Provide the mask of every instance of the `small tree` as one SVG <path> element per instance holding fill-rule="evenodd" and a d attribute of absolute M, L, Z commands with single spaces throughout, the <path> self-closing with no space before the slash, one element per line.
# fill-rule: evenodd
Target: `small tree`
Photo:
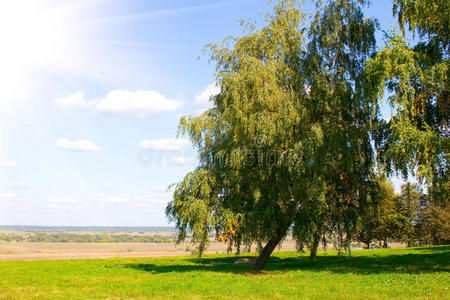
<path fill-rule="evenodd" d="M 402 186 L 401 190 L 401 194 L 398 200 L 398 208 L 400 219 L 401 226 L 399 234 L 399 239 L 407 243 L 409 248 L 413 245 L 416 240 L 415 226 L 418 220 L 420 205 L 422 197 L 422 193 L 420 187 L 416 184 L 412 184 L 408 182 Z"/>
<path fill-rule="evenodd" d="M 360 218 L 359 221 L 358 232 L 355 238 L 359 241 L 365 243 L 368 249 L 373 241 L 382 241 L 387 245 L 388 240 L 398 238 L 401 226 L 400 222 L 401 218 L 398 208 L 398 199 L 399 195 L 395 192 L 391 182 L 382 177 L 379 180 L 379 188 L 371 200 L 373 202 Z"/>
<path fill-rule="evenodd" d="M 437 201 L 430 198 L 435 195 L 435 193 L 431 193 L 422 198 L 422 199 L 417 222 L 415 227 L 417 240 L 422 244 L 430 244 L 435 245 L 450 244 L 450 207 L 448 198 L 444 200 Z"/>

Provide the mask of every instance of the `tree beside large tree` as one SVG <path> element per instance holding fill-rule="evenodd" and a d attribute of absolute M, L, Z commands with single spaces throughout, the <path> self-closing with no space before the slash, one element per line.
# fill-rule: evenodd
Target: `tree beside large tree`
<path fill-rule="evenodd" d="M 425 245 L 429 244 L 436 245 L 446 245 L 450 244 L 450 202 L 447 196 L 446 200 L 436 201 L 430 196 L 434 194 L 432 193 L 422 197 L 417 220 L 415 227 L 416 238 L 420 244 Z"/>
<path fill-rule="evenodd" d="M 319 241 L 327 242 L 327 237 L 336 237 L 335 246 L 339 249 L 348 249 L 355 232 L 358 216 L 371 205 L 370 200 L 376 190 L 377 181 L 373 173 L 373 150 L 371 145 L 369 132 L 376 121 L 376 102 L 368 103 L 364 97 L 364 71 L 365 61 L 373 54 L 375 47 L 374 33 L 375 29 L 375 21 L 364 17 L 361 11 L 361 5 L 366 1 L 330 1 L 323 7 L 319 6 L 309 31 L 309 40 L 305 61 L 305 76 L 311 89 L 309 107 L 316 115 L 324 133 L 324 142 L 320 148 L 316 149 L 316 160 L 320 171 L 315 175 L 323 181 L 325 193 L 324 205 L 318 207 L 314 205 L 300 209 L 293 231 L 298 241 L 306 242 L 311 245 L 311 258 L 315 259 Z M 308 209 L 305 214 L 304 208 Z"/>
<path fill-rule="evenodd" d="M 401 236 L 400 232 L 403 227 L 403 217 L 399 208 L 399 196 L 395 191 L 391 182 L 387 180 L 384 176 L 380 176 L 379 179 L 378 190 L 373 195 L 371 199 L 372 203 L 360 217 L 358 221 L 358 228 L 356 236 L 356 240 L 365 244 L 368 249 L 374 241 L 383 242 L 386 246 L 389 240 L 398 240 Z"/>
<path fill-rule="evenodd" d="M 415 226 L 417 223 L 419 216 L 420 207 L 421 199 L 423 195 L 419 185 L 410 183 L 409 182 L 401 186 L 401 194 L 399 198 L 398 204 L 398 208 L 400 219 L 400 224 L 401 224 L 398 237 L 397 236 L 398 240 L 405 242 L 410 247 L 415 244 L 416 238 Z"/>
<path fill-rule="evenodd" d="M 337 234 L 341 247 L 347 247 L 356 228 L 357 216 L 370 204 L 368 200 L 376 183 L 373 173 L 374 166 L 370 132 L 376 119 L 377 104 L 367 102 L 364 97 L 364 74 L 365 62 L 375 49 L 374 21 L 363 17 L 360 4 L 366 1 L 339 0 L 331 1 L 315 15 L 308 29 L 305 25 L 305 17 L 296 1 L 285 0 L 275 5 L 274 13 L 266 18 L 267 25 L 261 29 L 250 23 L 245 24 L 245 35 L 239 38 L 227 38 L 222 44 L 210 46 L 211 59 L 216 62 L 220 93 L 212 98 L 213 108 L 198 116 L 183 117 L 180 122 L 180 134 L 189 136 L 199 153 L 200 165 L 174 187 L 174 197 L 167 207 L 166 212 L 170 220 L 174 221 L 179 232 L 179 242 L 185 238 L 188 230 L 192 232 L 193 241 L 199 243 L 200 255 L 208 245 L 210 232 L 215 232 L 218 239 L 229 242 L 231 247 L 255 242 L 262 246 L 254 268 L 262 270 L 270 255 L 291 229 L 298 244 L 311 244 L 313 257 L 319 242 L 327 233 Z"/>
<path fill-rule="evenodd" d="M 450 151 L 449 118 L 450 107 L 448 78 L 450 70 L 449 65 L 449 27 L 450 3 L 445 0 L 394 0 L 393 11 L 397 17 L 402 34 L 389 33 L 387 47 L 378 52 L 376 56 L 367 62 L 367 85 L 366 94 L 368 98 L 381 100 L 386 92 L 389 103 L 392 109 L 392 117 L 380 130 L 376 140 L 379 154 L 379 161 L 387 173 L 399 172 L 406 177 L 410 174 L 415 175 L 422 182 L 426 182 L 437 200 L 448 197 L 449 151 Z M 406 33 L 414 35 L 417 41 L 413 46 L 407 43 Z"/>

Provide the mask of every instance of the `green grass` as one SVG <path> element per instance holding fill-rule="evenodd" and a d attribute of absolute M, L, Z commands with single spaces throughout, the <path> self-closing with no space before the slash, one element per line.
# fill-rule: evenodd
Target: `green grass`
<path fill-rule="evenodd" d="M 450 299 L 449 287 L 450 283 L 450 246 L 420 248 L 367 250 L 353 251 L 351 256 L 337 256 L 334 251 L 321 252 L 316 262 L 310 262 L 306 255 L 290 252 L 280 252 L 271 257 L 264 272 L 252 272 L 250 264 L 233 264 L 237 257 L 231 255 L 207 255 L 201 260 L 191 257 L 137 258 L 122 258 L 98 260 L 13 261 L 0 263 L 0 299 L 96 299 L 100 298 L 119 299 L 146 299 L 150 298 L 201 299 L 217 298 L 222 299 L 278 299 L 282 298 L 329 299 L 403 299 L 419 298 L 426 299 Z"/>

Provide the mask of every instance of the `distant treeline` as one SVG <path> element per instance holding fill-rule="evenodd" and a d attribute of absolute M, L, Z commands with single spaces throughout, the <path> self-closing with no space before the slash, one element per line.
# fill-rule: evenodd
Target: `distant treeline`
<path fill-rule="evenodd" d="M 28 225 L 0 225 L 0 230 L 6 230 L 29 231 L 43 231 L 50 232 L 48 231 L 77 232 L 130 232 L 128 233 L 137 232 L 145 232 L 149 233 L 158 232 L 174 232 L 176 228 L 168 226 L 50 226 Z"/>
<path fill-rule="evenodd" d="M 31 232 L 27 233 L 0 233 L 0 241 L 31 242 L 69 242 L 92 243 L 118 243 L 122 242 L 135 243 L 174 243 L 174 236 L 170 235 L 158 235 L 160 234 L 150 235 L 124 234 L 91 233 L 75 233 L 57 232 L 53 233 L 43 232 Z"/>

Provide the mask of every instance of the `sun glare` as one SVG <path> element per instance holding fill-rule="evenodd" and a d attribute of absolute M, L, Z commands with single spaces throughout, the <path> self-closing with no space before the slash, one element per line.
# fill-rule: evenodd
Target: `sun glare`
<path fill-rule="evenodd" d="M 22 0 L 0 1 L 0 79 L 2 83 L 1 96 L 13 96 L 19 89 L 24 87 L 25 81 L 33 81 L 30 77 L 31 72 L 37 69 L 45 68 L 52 64 L 60 58 L 65 47 L 65 21 L 62 15 L 56 10 L 46 6 L 44 2 L 36 1 L 23 1 Z"/>

